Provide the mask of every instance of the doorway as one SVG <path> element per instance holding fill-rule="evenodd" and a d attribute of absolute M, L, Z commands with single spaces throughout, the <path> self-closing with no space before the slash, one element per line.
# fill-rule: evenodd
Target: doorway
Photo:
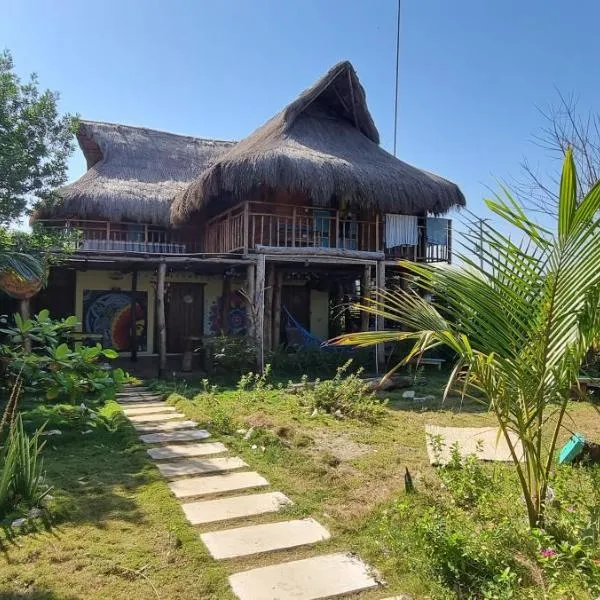
<path fill-rule="evenodd" d="M 170 283 L 168 289 L 166 317 L 167 339 L 167 353 L 182 353 L 186 345 L 186 339 L 190 337 L 201 337 L 203 333 L 204 301 L 204 289 L 202 284 L 192 283 Z"/>

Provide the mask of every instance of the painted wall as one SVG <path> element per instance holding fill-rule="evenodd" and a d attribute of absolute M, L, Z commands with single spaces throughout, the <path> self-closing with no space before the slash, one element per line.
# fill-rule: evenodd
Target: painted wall
<path fill-rule="evenodd" d="M 79 320 L 83 321 L 83 290 L 111 290 L 129 292 L 131 288 L 131 275 L 115 271 L 99 270 L 89 270 L 76 272 L 75 301 L 75 313 Z M 204 285 L 203 329 L 206 336 L 219 332 L 213 330 L 215 323 L 215 316 L 222 290 L 222 277 L 218 275 L 211 276 L 186 273 L 174 273 L 167 275 L 166 283 L 173 282 L 200 283 Z M 149 271 L 139 271 L 137 290 L 146 293 L 147 305 L 147 315 L 145 352 L 138 352 L 142 354 L 152 354 L 157 351 L 154 347 L 155 319 L 155 297 L 156 275 Z M 328 293 L 323 291 L 311 290 L 310 295 L 310 328 L 312 333 L 322 339 L 328 339 Z M 232 291 L 239 289 L 242 284 L 238 282 L 232 282 Z"/>
<path fill-rule="evenodd" d="M 83 320 L 83 290 L 122 290 L 128 293 L 131 289 L 131 275 L 113 271 L 89 271 L 77 271 L 75 298 L 75 313 L 79 320 Z M 185 273 L 167 274 L 166 282 L 177 282 L 196 283 L 204 285 L 203 329 L 206 335 L 211 335 L 210 311 L 211 307 L 218 299 L 222 290 L 222 278 L 218 276 L 203 276 Z M 155 319 L 155 297 L 156 275 L 148 271 L 139 271 L 138 276 L 138 283 L 137 288 L 139 292 L 146 292 L 147 298 L 147 306 L 146 351 L 139 354 L 151 354 L 155 352 L 154 343 Z M 231 289 L 237 289 L 234 283 Z"/>

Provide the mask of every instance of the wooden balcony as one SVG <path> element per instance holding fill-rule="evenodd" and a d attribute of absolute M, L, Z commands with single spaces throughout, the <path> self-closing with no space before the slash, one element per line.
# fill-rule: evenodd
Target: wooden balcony
<path fill-rule="evenodd" d="M 120 222 L 111 222 L 95 220 L 63 219 L 36 221 L 47 231 L 61 234 L 71 245 L 73 250 L 79 252 L 104 253 L 180 254 L 197 253 L 202 251 L 201 244 L 198 236 L 193 232 L 185 229 L 169 230 L 162 227 L 144 224 Z"/>
<path fill-rule="evenodd" d="M 339 249 L 369 252 L 385 252 L 386 258 L 411 260 L 421 262 L 449 262 L 451 257 L 451 222 L 445 219 L 443 225 L 446 229 L 445 239 L 429 240 L 427 235 L 425 218 L 421 219 L 412 242 L 386 248 L 384 218 L 376 214 L 371 220 L 358 219 L 353 213 L 333 209 L 307 206 L 299 206 L 253 202 L 243 202 L 216 216 L 206 224 L 204 240 L 204 251 L 208 253 L 244 253 L 266 247 L 291 248 Z"/>

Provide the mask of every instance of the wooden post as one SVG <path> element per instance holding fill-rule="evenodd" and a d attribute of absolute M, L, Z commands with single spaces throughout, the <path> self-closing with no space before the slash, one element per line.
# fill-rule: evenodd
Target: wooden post
<path fill-rule="evenodd" d="M 248 254 L 249 244 L 249 203 L 245 201 L 244 205 L 243 222 L 243 243 L 244 249 L 243 247 L 244 254 Z"/>
<path fill-rule="evenodd" d="M 31 299 L 27 298 L 20 301 L 19 306 L 19 310 L 21 318 L 25 321 L 30 319 L 31 315 L 31 307 L 30 300 Z M 31 352 L 31 340 L 28 334 L 25 334 L 23 342 L 23 347 L 26 352 Z"/>
<path fill-rule="evenodd" d="M 418 260 L 421 260 L 423 262 L 427 262 L 427 220 L 426 215 L 419 217 L 418 222 L 421 226 L 420 228 L 421 232 L 421 237 L 419 241 L 419 253 Z"/>
<path fill-rule="evenodd" d="M 283 272 L 279 271 L 275 275 L 275 280 L 273 304 L 273 319 L 272 342 L 273 349 L 275 349 L 279 346 L 281 329 L 281 308 L 282 296 L 283 276 Z"/>
<path fill-rule="evenodd" d="M 136 317 L 137 299 L 137 291 L 138 271 L 134 270 L 132 273 L 131 288 L 131 301 L 130 305 L 131 327 L 131 362 L 137 362 L 137 321 Z"/>
<path fill-rule="evenodd" d="M 447 261 L 450 265 L 452 262 L 452 220 L 448 220 L 447 243 Z"/>
<path fill-rule="evenodd" d="M 158 267 L 157 290 L 156 294 L 157 298 L 157 321 L 158 335 L 159 357 L 159 377 L 162 377 L 166 369 L 167 363 L 167 346 L 166 335 L 165 312 L 165 286 L 166 266 L 166 262 L 161 262 Z"/>
<path fill-rule="evenodd" d="M 257 350 L 257 364 L 261 374 L 264 370 L 264 333 L 265 299 L 265 274 L 266 266 L 264 254 L 259 254 L 256 269 L 255 300 L 254 304 L 256 313 L 255 331 L 255 335 Z"/>
<path fill-rule="evenodd" d="M 383 250 L 380 246 L 380 219 L 378 211 L 376 214 L 375 229 L 375 243 L 376 247 L 375 250 L 378 251 Z"/>
<path fill-rule="evenodd" d="M 229 301 L 231 293 L 231 279 L 224 274 L 223 276 L 222 289 L 221 301 L 220 310 L 220 327 L 222 335 L 228 335 L 229 331 L 228 325 Z"/>
<path fill-rule="evenodd" d="M 335 215 L 335 244 L 332 248 L 338 248 L 340 247 L 339 243 L 340 227 L 340 214 L 339 210 L 336 210 Z"/>
<path fill-rule="evenodd" d="M 385 261 L 377 261 L 376 276 L 377 298 L 380 302 L 382 299 L 380 294 L 385 291 L 386 282 L 385 271 Z M 385 344 L 378 344 L 376 347 L 376 355 L 377 369 L 385 369 L 386 360 L 385 359 Z M 376 331 L 381 331 L 385 329 L 385 319 L 381 316 L 376 316 Z"/>
<path fill-rule="evenodd" d="M 247 268 L 247 281 L 246 285 L 247 307 L 246 317 L 247 321 L 247 335 L 249 339 L 253 339 L 255 336 L 255 283 L 256 269 L 254 264 L 249 264 Z"/>
<path fill-rule="evenodd" d="M 369 302 L 370 296 L 371 274 L 371 265 L 365 265 L 361 282 L 361 291 L 362 301 L 363 305 L 367 306 Z M 369 331 L 369 313 L 361 310 L 361 331 Z"/>
<path fill-rule="evenodd" d="M 272 263 L 267 266 L 266 273 L 265 298 L 265 311 L 264 322 L 265 330 L 264 334 L 265 342 L 265 348 L 267 351 L 271 351 L 273 347 L 272 325 L 273 323 L 273 304 L 274 294 L 275 272 L 275 265 Z"/>

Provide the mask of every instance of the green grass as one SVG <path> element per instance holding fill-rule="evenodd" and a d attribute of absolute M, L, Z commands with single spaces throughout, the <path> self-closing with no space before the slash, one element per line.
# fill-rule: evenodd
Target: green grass
<path fill-rule="evenodd" d="M 51 528 L 40 523 L 36 531 L 2 540 L 0 563 L 0 598 L 63 599 L 90 598 L 125 598 L 129 599 L 166 598 L 231 598 L 226 582 L 225 571 L 210 558 L 156 469 L 148 459 L 145 450 L 115 402 L 109 402 L 99 411 L 101 424 L 91 433 L 84 435 L 87 425 L 77 423 L 79 407 L 60 406 L 29 408 L 23 413 L 30 426 L 48 421 L 47 429 L 60 429 L 63 434 L 49 437 L 43 453 L 47 480 L 52 485 Z"/>
<path fill-rule="evenodd" d="M 201 385 L 178 389 L 188 397 L 173 394 L 168 399 L 189 417 L 205 425 L 235 453 L 295 502 L 286 512 L 295 516 L 313 516 L 330 530 L 333 538 L 322 545 L 218 563 L 209 557 L 197 534 L 209 528 L 191 527 L 117 405 L 109 401 L 100 411 L 99 425 L 84 436 L 89 424 L 78 422 L 78 406 L 27 407 L 24 418 L 31 428 L 48 420 L 47 429 L 62 429 L 63 435 L 49 437 L 44 456 L 48 481 L 53 487 L 52 526 L 3 540 L 0 574 L 0 598 L 96 598 L 231 599 L 226 576 L 234 571 L 335 550 L 353 550 L 378 570 L 388 586 L 357 596 L 364 600 L 375 600 L 396 593 L 409 593 L 415 598 L 453 598 L 458 596 L 438 580 L 428 567 L 429 558 L 412 525 L 433 507 L 447 509 L 449 522 L 461 524 L 463 532 L 488 528 L 503 518 L 518 529 L 526 520 L 510 468 L 499 465 L 482 467 L 494 480 L 493 496 L 467 511 L 453 505 L 452 496 L 426 458 L 424 424 L 482 426 L 494 424 L 493 417 L 478 405 L 452 397 L 441 403 L 441 389 L 447 374 L 427 371 L 425 384 L 417 387 L 417 396 L 434 396 L 424 403 L 403 400 L 401 391 L 387 394 L 389 400 L 384 417 L 372 425 L 313 412 L 302 396 L 275 390 L 244 391 L 228 388 L 214 394 L 198 393 Z M 590 403 L 572 403 L 570 427 L 592 438 L 600 438 L 600 420 Z M 408 467 L 418 491 L 413 495 L 404 494 L 404 472 Z M 526 554 L 525 542 L 501 539 L 503 543 Z M 558 597 L 592 598 L 573 587 L 573 594 Z M 542 597 L 533 584 L 523 597 Z M 532 579 L 538 571 L 527 565 L 526 578 Z M 281 516 L 267 515 L 253 522 L 276 520 Z"/>

